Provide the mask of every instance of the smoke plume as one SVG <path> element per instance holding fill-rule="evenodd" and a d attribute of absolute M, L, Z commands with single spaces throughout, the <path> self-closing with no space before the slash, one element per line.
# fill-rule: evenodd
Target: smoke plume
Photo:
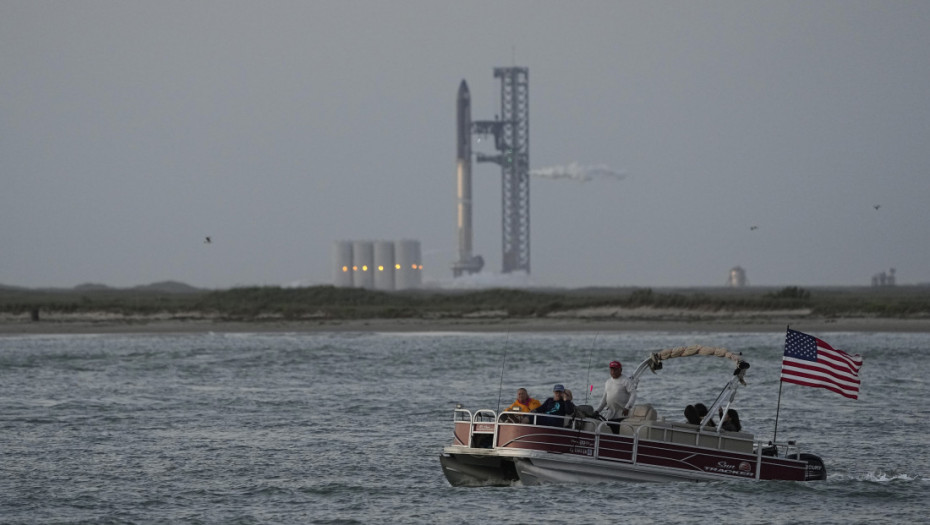
<path fill-rule="evenodd" d="M 581 183 L 597 180 L 608 180 L 619 181 L 627 178 L 627 173 L 613 170 L 606 165 L 581 165 L 576 162 L 573 162 L 566 166 L 557 166 L 535 169 L 530 171 L 529 174 L 534 177 L 553 179 L 565 179 L 574 180 Z"/>

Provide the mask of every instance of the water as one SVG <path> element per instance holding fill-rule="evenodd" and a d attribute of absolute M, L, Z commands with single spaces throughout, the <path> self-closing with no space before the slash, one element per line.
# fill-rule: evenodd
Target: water
<path fill-rule="evenodd" d="M 928 354 L 930 334 L 817 333 L 831 345 L 864 355 L 861 398 L 856 402 L 822 389 L 784 384 L 778 439 L 797 439 L 807 451 L 823 456 L 829 473 L 827 482 L 604 484 L 458 488 L 448 486 L 437 460 L 442 447 L 451 442 L 451 410 L 457 402 L 473 409 L 509 404 L 517 387 L 526 386 L 534 397 L 545 397 L 554 382 L 565 383 L 582 404 L 587 384 L 594 383 L 596 395 L 607 376 L 606 362 L 620 358 L 629 374 L 649 351 L 686 344 L 706 344 L 741 351 L 752 366 L 737 401 L 744 429 L 771 438 L 774 427 L 783 334 L 639 333 L 607 334 L 254 334 L 34 336 L 0 338 L 0 523 L 128 523 L 472 523 L 480 521 L 535 523 L 691 522 L 708 519 L 731 523 L 856 523 L 924 521 L 930 485 Z M 639 400 L 653 403 L 661 415 L 679 420 L 685 404 L 712 401 L 730 371 L 730 361 L 702 357 L 669 361 L 658 376 L 644 375 Z"/>

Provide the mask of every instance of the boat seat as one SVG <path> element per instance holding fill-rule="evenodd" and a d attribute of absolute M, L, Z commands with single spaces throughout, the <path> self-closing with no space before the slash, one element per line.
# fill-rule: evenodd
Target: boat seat
<path fill-rule="evenodd" d="M 639 426 L 635 426 L 628 423 L 626 421 L 619 423 L 619 430 L 617 434 L 627 436 L 634 436 Z"/>
<path fill-rule="evenodd" d="M 657 412 L 651 404 L 643 404 L 641 405 L 635 405 L 632 409 L 629 416 L 623 421 L 635 425 L 657 420 Z"/>
<path fill-rule="evenodd" d="M 648 430 L 639 431 L 640 427 L 645 426 L 649 426 L 657 422 L 657 412 L 651 404 L 635 405 L 630 411 L 630 415 L 621 421 L 619 425 L 619 434 L 624 435 L 631 436 L 639 432 L 641 437 L 648 437 Z"/>

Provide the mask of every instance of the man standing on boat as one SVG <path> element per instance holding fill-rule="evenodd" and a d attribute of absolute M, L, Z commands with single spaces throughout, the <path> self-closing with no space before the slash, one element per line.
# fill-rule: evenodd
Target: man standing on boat
<path fill-rule="evenodd" d="M 606 380 L 603 394 L 596 410 L 597 413 L 603 415 L 608 421 L 619 421 L 628 415 L 629 411 L 625 406 L 629 401 L 632 394 L 630 382 L 628 378 L 622 376 L 622 364 L 617 360 L 609 362 L 610 377 Z M 606 412 L 600 413 L 606 409 Z"/>

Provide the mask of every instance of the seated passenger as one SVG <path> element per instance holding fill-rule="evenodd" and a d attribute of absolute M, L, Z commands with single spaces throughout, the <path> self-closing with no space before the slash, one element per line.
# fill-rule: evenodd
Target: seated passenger
<path fill-rule="evenodd" d="M 524 412 L 529 413 L 540 406 L 541 402 L 538 400 L 529 396 L 528 391 L 524 388 L 519 388 L 517 392 L 516 400 L 503 411 Z M 512 416 L 507 419 L 512 422 L 526 422 L 522 420 L 518 421 L 517 416 L 510 415 Z"/>
<path fill-rule="evenodd" d="M 701 403 L 697 403 L 695 406 L 700 420 L 703 420 L 706 415 L 708 414 L 709 410 L 705 405 Z M 712 417 L 707 424 L 708 427 L 716 427 L 716 423 Z"/>
<path fill-rule="evenodd" d="M 565 399 L 564 397 L 565 387 L 561 384 L 556 384 L 553 388 L 553 396 L 547 399 L 540 407 L 536 408 L 533 412 L 545 415 L 537 417 L 537 423 L 543 425 L 561 427 L 564 425 L 564 416 L 573 414 L 575 408 L 572 402 Z"/>
<path fill-rule="evenodd" d="M 737 432 L 741 432 L 741 425 L 737 411 L 731 408 L 727 410 L 726 415 L 721 417 L 723 418 L 721 422 L 721 429 L 726 431 Z M 721 413 L 722 415 L 722 408 Z"/>
<path fill-rule="evenodd" d="M 684 412 L 686 419 L 689 424 L 698 425 L 700 424 L 701 418 L 698 416 L 696 408 L 692 405 L 688 404 L 685 409 Z"/>
<path fill-rule="evenodd" d="M 698 403 L 694 405 L 688 405 L 685 409 L 684 413 L 688 423 L 699 425 L 703 419 L 708 413 L 707 407 L 703 403 Z M 711 418 L 707 425 L 715 428 L 716 424 L 712 418 Z"/>

